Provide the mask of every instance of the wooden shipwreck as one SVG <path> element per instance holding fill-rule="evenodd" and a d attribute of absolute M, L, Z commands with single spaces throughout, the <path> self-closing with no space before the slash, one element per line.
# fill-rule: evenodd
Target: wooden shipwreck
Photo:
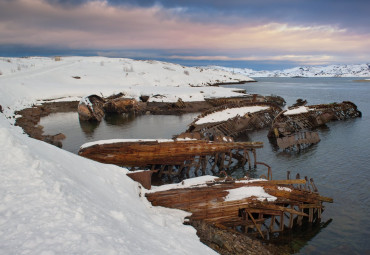
<path fill-rule="evenodd" d="M 205 98 L 206 102 L 210 103 L 213 107 L 217 107 L 223 105 L 235 104 L 252 103 L 271 103 L 277 105 L 281 107 L 285 106 L 286 102 L 285 102 L 284 98 L 281 97 L 276 95 L 264 96 L 257 94 L 245 94 L 245 95 L 238 97 L 215 98 Z M 246 93 L 245 90 L 244 93 Z"/>
<path fill-rule="evenodd" d="M 79 119 L 85 121 L 101 121 L 105 114 L 104 111 L 103 107 L 105 103 L 104 99 L 96 95 L 88 95 L 90 96 L 83 97 L 79 103 L 78 108 Z"/>
<path fill-rule="evenodd" d="M 162 187 L 146 192 L 145 197 L 155 206 L 162 206 L 184 210 L 192 213 L 189 218 L 190 222 L 196 220 L 204 221 L 210 224 L 215 224 L 234 229 L 238 226 L 244 233 L 254 232 L 263 238 L 268 238 L 269 233 L 284 231 L 285 227 L 290 229 L 294 226 L 300 226 L 305 219 L 308 222 L 320 221 L 324 207 L 322 202 L 334 202 L 331 198 L 321 196 L 318 191 L 312 179 L 299 179 L 299 175 L 296 176 L 297 179 L 289 179 L 289 172 L 287 180 L 268 180 L 258 179 L 252 180 L 245 178 L 237 180 L 230 178 L 213 178 L 213 180 L 188 186 L 184 182 L 174 185 L 165 185 L 169 188 Z M 194 182 L 194 178 L 190 181 Z"/>
<path fill-rule="evenodd" d="M 243 167 L 247 166 L 250 168 L 254 167 L 258 164 L 256 156 L 256 149 L 264 147 L 262 142 L 235 142 L 230 138 L 223 137 L 221 141 L 212 141 L 191 139 L 187 138 L 183 139 L 151 139 L 135 140 L 115 139 L 82 145 L 78 153 L 80 155 L 100 162 L 124 166 L 134 169 L 135 168 L 158 170 L 159 177 L 164 174 L 174 176 L 190 177 L 208 174 L 217 174 L 224 170 L 228 170 L 234 167 Z"/>
<path fill-rule="evenodd" d="M 101 121 L 104 117 L 106 113 L 116 113 L 120 114 L 125 113 L 133 113 L 139 111 L 142 106 L 139 102 L 132 98 L 125 98 L 124 94 L 120 93 L 120 94 L 109 97 L 105 99 L 101 97 L 96 95 L 92 95 L 86 96 L 81 99 L 79 103 L 78 108 L 79 119 L 85 121 Z"/>
<path fill-rule="evenodd" d="M 275 117 L 281 112 L 281 108 L 277 105 L 273 103 L 259 102 L 242 102 L 240 103 L 232 103 L 216 107 L 204 112 L 200 115 L 190 124 L 188 129 L 186 132 L 190 133 L 195 132 L 199 133 L 204 137 L 213 140 L 213 137 L 221 135 L 226 136 L 236 137 L 242 134 L 244 134 L 250 131 L 270 127 Z"/>
<path fill-rule="evenodd" d="M 315 144 L 320 141 L 319 135 L 315 130 L 320 126 L 322 126 L 331 121 L 338 120 L 343 120 L 351 118 L 361 117 L 361 112 L 358 110 L 356 105 L 351 102 L 345 101 L 341 103 L 324 104 L 307 106 L 302 106 L 291 108 L 288 110 L 283 111 L 276 116 L 272 123 L 268 136 L 273 142 L 277 144 L 279 148 L 291 150 L 297 149 L 298 150 L 309 145 Z"/>

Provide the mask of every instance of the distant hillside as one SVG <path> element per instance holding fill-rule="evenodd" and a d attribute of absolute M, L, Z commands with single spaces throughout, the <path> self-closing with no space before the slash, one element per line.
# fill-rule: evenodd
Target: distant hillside
<path fill-rule="evenodd" d="M 211 68 L 222 70 L 225 70 L 246 75 L 250 77 L 370 77 L 370 64 L 358 64 L 354 65 L 340 65 L 318 66 L 313 66 L 295 67 L 290 69 L 269 71 L 256 71 L 251 69 L 245 68 L 246 69 L 238 68 L 232 68 L 216 66 L 212 66 Z"/>

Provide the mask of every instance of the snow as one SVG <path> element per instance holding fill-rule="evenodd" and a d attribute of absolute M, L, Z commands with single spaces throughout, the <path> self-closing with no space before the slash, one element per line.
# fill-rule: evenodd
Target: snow
<path fill-rule="evenodd" d="M 233 118 L 239 115 L 239 116 L 243 116 L 247 114 L 248 113 L 252 113 L 268 109 L 270 107 L 256 106 L 246 106 L 248 107 L 230 108 L 226 109 L 222 111 L 215 112 L 211 114 L 207 115 L 202 118 L 198 119 L 195 123 L 197 125 L 201 125 L 201 124 L 218 122 L 225 121 L 231 118 Z"/>
<path fill-rule="evenodd" d="M 207 183 L 210 183 L 215 181 L 218 177 L 208 175 L 204 175 L 196 178 L 187 179 L 183 181 L 180 183 L 168 184 L 160 186 L 153 186 L 152 185 L 151 190 L 146 191 L 146 193 L 153 193 L 161 191 L 165 191 L 175 189 L 191 188 L 196 187 L 203 187 L 207 186 Z M 268 181 L 265 179 L 252 179 L 248 180 L 242 179 L 244 180 L 236 180 L 235 183 L 251 183 L 255 182 Z"/>
<path fill-rule="evenodd" d="M 247 187 L 242 187 L 234 189 L 228 190 L 226 190 L 230 193 L 225 197 L 225 202 L 230 201 L 241 200 L 241 199 L 254 197 L 256 199 L 260 201 L 275 201 L 277 198 L 266 193 L 262 186 L 249 186 Z"/>
<path fill-rule="evenodd" d="M 83 158 L 40 141 L 29 138 L 23 134 L 19 127 L 13 127 L 0 113 L 0 140 L 2 145 L 0 151 L 2 158 L 0 165 L 0 241 L 0 254 L 153 254 L 210 254 L 214 253 L 211 249 L 200 243 L 194 229 L 182 224 L 183 220 L 187 213 L 180 211 L 151 206 L 147 200 L 139 196 L 141 192 L 136 183 L 126 176 L 127 170 L 116 166 L 102 164 Z"/>
<path fill-rule="evenodd" d="M 157 143 L 164 142 L 172 142 L 175 140 L 171 139 L 110 139 L 106 140 L 102 140 L 86 143 L 80 146 L 80 150 L 81 149 L 89 147 L 96 145 L 100 145 L 117 143 L 121 143 L 138 142 L 159 142 Z"/>
<path fill-rule="evenodd" d="M 187 179 L 179 183 L 170 184 L 159 186 L 153 186 L 152 185 L 151 190 L 147 190 L 146 193 L 153 193 L 161 191 L 165 191 L 175 189 L 179 189 L 195 187 L 195 186 L 199 187 L 203 187 L 207 185 L 207 182 L 211 182 L 216 180 L 219 177 L 214 176 L 206 175 L 195 178 Z"/>
<path fill-rule="evenodd" d="M 287 187 L 284 187 L 278 186 L 278 189 L 282 191 L 292 192 L 291 191 L 293 190 Z"/>
<path fill-rule="evenodd" d="M 80 100 L 82 97 L 93 94 L 107 96 L 114 94 L 123 93 L 127 96 L 138 100 L 141 95 L 150 95 L 150 101 L 176 102 L 180 98 L 184 101 L 202 101 L 206 98 L 241 96 L 232 88 L 215 87 L 207 85 L 222 82 L 238 82 L 242 80 L 253 80 L 243 74 L 233 74 L 227 71 L 193 67 L 185 67 L 180 65 L 156 61 L 143 61 L 121 58 L 89 57 L 62 57 L 60 61 L 56 61 L 52 58 L 42 57 L 32 57 L 28 58 L 0 58 L 0 95 L 8 95 L 1 98 L 1 104 L 9 116 L 15 110 L 19 110 L 30 106 L 37 101 L 52 99 Z M 80 77 L 79 80 L 73 77 Z"/>
<path fill-rule="evenodd" d="M 256 71 L 251 69 L 245 68 L 232 68 L 216 66 L 210 66 L 207 68 L 213 68 L 216 70 L 226 70 L 235 73 L 243 74 L 252 77 L 370 77 L 370 64 L 355 64 L 353 65 L 339 65 L 317 66 L 303 66 L 282 70 L 267 71 L 267 70 L 260 71 Z"/>
<path fill-rule="evenodd" d="M 288 110 L 284 112 L 284 115 L 293 115 L 303 113 L 305 113 L 309 111 L 309 108 L 304 106 L 300 106 L 300 107 Z"/>
<path fill-rule="evenodd" d="M 236 180 L 236 183 L 251 183 L 256 182 L 267 181 L 266 179 L 258 178 L 256 179 L 246 179 L 248 180 L 244 179 Z"/>
<path fill-rule="evenodd" d="M 0 103 L 4 112 L 0 114 L 0 250 L 0 254 L 216 254 L 213 250 L 201 243 L 194 228 L 183 225 L 183 220 L 189 214 L 183 211 L 152 206 L 143 196 L 144 190 L 139 188 L 138 184 L 126 176 L 127 169 L 112 165 L 103 164 L 81 157 L 40 141 L 29 138 L 19 127 L 13 126 L 15 111 L 49 99 L 60 101 L 80 100 L 84 96 L 93 94 L 108 96 L 122 91 L 127 96 L 137 98 L 142 95 L 150 95 L 152 100 L 176 101 L 181 97 L 184 101 L 203 100 L 207 97 L 238 96 L 232 89 L 205 86 L 210 83 L 249 80 L 246 76 L 217 70 L 183 67 L 178 65 L 154 61 L 141 61 L 96 57 L 63 57 L 59 62 L 51 58 L 34 57 L 30 58 L 0 58 Z M 162 94 L 162 98 L 152 96 Z"/>
<path fill-rule="evenodd" d="M 82 97 L 79 103 L 80 104 L 84 104 L 89 107 L 92 108 L 93 108 L 93 105 L 89 99 L 89 97 L 87 96 L 83 96 L 85 97 Z"/>
<path fill-rule="evenodd" d="M 86 143 L 80 146 L 80 149 L 82 149 L 96 145 L 100 145 L 117 143 L 121 143 L 140 142 L 153 142 L 162 143 L 180 141 L 194 141 L 197 139 L 185 138 L 176 138 L 178 139 L 173 140 L 175 139 L 114 139 L 100 140 L 92 142 Z"/>

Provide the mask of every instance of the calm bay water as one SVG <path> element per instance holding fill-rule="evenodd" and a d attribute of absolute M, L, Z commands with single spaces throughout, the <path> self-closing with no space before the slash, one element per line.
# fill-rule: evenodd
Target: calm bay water
<path fill-rule="evenodd" d="M 249 83 L 242 85 L 234 85 L 240 88 L 245 88 L 247 92 L 265 95 L 275 94 L 283 97 L 289 106 L 299 98 L 306 99 L 309 104 L 315 104 L 348 101 L 354 102 L 362 113 L 362 118 L 330 123 L 327 127 L 319 130 L 321 142 L 298 153 L 288 153 L 275 150 L 268 140 L 266 130 L 250 133 L 248 140 L 264 142 L 264 148 L 258 151 L 257 156 L 259 160 L 265 162 L 271 166 L 274 179 L 286 179 L 286 171 L 290 171 L 294 177 L 296 173 L 314 179 L 321 195 L 334 198 L 334 204 L 326 204 L 326 209 L 323 214 L 323 222 L 329 223 L 322 227 L 313 229 L 305 234 L 289 236 L 288 240 L 298 254 L 370 254 L 370 141 L 370 83 L 354 82 L 352 78 L 259 78 L 257 83 Z M 67 137 L 63 142 L 63 148 L 76 154 L 80 145 L 86 142 L 104 139 L 119 138 L 170 138 L 174 135 L 184 131 L 197 114 L 188 114 L 180 116 L 122 116 L 113 116 L 94 126 L 79 122 L 77 113 L 60 113 L 43 118 L 40 124 L 44 126 L 44 130 L 46 134 L 64 133 Z M 254 173 L 257 175 L 266 174 L 265 168 L 261 167 Z M 234 176 L 241 176 L 245 173 L 241 170 L 233 173 Z"/>
<path fill-rule="evenodd" d="M 327 204 L 323 217 L 323 222 L 332 219 L 330 224 L 309 240 L 299 252 L 303 254 L 370 254 L 370 136 L 369 132 L 370 126 L 370 83 L 355 82 L 350 78 L 304 78 L 300 79 L 284 78 L 259 78 L 257 83 L 251 83 L 241 86 L 251 93 L 256 93 L 264 95 L 276 94 L 281 96 L 287 101 L 287 105 L 291 105 L 298 98 L 306 99 L 309 104 L 315 104 L 348 101 L 354 102 L 362 113 L 362 118 L 330 123 L 323 129 L 319 130 L 321 141 L 316 145 L 309 148 L 302 152 L 293 154 L 274 151 L 267 138 L 265 132 L 254 132 L 248 137 L 252 140 L 264 141 L 264 148 L 258 153 L 259 159 L 272 166 L 274 179 L 285 179 L 287 170 L 294 174 L 298 172 L 303 176 L 313 177 L 321 195 L 332 197 L 334 200 L 334 204 Z"/>

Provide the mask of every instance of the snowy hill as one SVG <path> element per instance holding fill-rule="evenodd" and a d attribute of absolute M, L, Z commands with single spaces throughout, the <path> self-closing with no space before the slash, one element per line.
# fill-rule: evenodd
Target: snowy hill
<path fill-rule="evenodd" d="M 209 67 L 218 70 L 225 70 L 236 73 L 246 75 L 252 77 L 370 77 L 370 64 L 359 64 L 357 65 L 339 65 L 319 66 L 297 67 L 289 69 L 282 70 L 268 71 L 257 71 L 247 68 L 243 69 L 239 68 L 230 68 L 215 66 Z"/>
<path fill-rule="evenodd" d="M 228 82 L 238 82 L 244 80 L 253 80 L 243 74 L 233 74 L 224 70 L 190 67 L 170 63 L 155 61 L 140 61 L 131 59 L 96 57 L 64 57 L 57 61 L 53 58 L 39 57 L 30 58 L 0 58 L 0 94 L 8 96 L 2 97 L 0 103 L 5 109 L 9 108 L 13 110 L 25 107 L 39 100 L 62 98 L 70 100 L 78 100 L 82 97 L 91 94 L 96 94 L 106 96 L 122 92 L 129 97 L 138 98 L 142 95 L 150 95 L 160 94 L 164 96 L 157 100 L 171 102 L 176 102 L 180 96 L 183 101 L 201 101 L 208 97 L 220 97 L 238 95 L 230 89 L 207 86 L 210 84 Z"/>
<path fill-rule="evenodd" d="M 1 156 L 0 169 L 0 254 L 215 254 L 212 250 L 200 242 L 195 230 L 189 226 L 184 226 L 182 222 L 187 213 L 181 211 L 152 207 L 146 199 L 139 196 L 140 192 L 139 186 L 126 176 L 127 170 L 116 166 L 102 164 L 83 158 L 40 141 L 29 138 L 20 132 L 19 127 L 10 126 L 4 115 L 0 113 L 0 152 Z"/>
<path fill-rule="evenodd" d="M 193 227 L 182 225 L 186 212 L 151 206 L 143 196 L 137 183 L 126 176 L 127 169 L 111 165 L 106 165 L 83 158 L 40 141 L 29 138 L 20 128 L 12 125 L 15 111 L 47 99 L 60 100 L 78 100 L 82 97 L 93 93 L 108 96 L 114 93 L 124 92 L 127 96 L 138 97 L 142 95 L 162 94 L 165 101 L 173 101 L 180 97 L 184 100 L 204 100 L 205 97 L 239 95 L 231 89 L 205 86 L 210 83 L 249 80 L 247 76 L 218 70 L 185 67 L 178 65 L 154 61 L 136 61 L 128 59 L 115 59 L 95 57 L 69 57 L 56 61 L 50 58 L 0 58 L 0 101 L 3 111 L 0 116 L 0 254 L 217 254 L 212 250 L 201 243 Z"/>

